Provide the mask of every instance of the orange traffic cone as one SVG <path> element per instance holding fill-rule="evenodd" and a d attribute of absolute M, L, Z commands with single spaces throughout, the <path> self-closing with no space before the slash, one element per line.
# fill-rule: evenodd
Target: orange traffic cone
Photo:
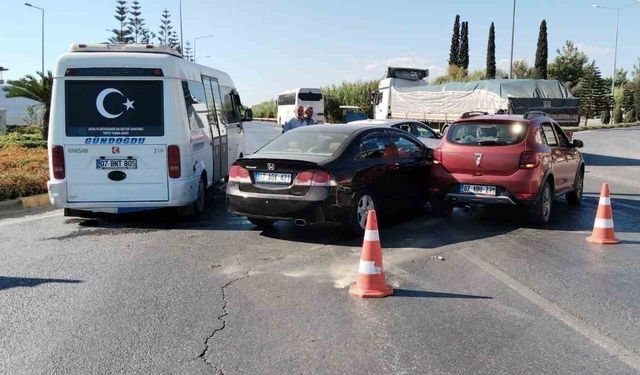
<path fill-rule="evenodd" d="M 350 294 L 360 297 L 367 298 L 376 298 L 385 297 L 393 294 L 393 289 L 386 283 L 382 260 L 382 251 L 379 238 L 376 213 L 373 209 L 368 212 L 366 227 L 356 283 L 350 287 Z"/>
<path fill-rule="evenodd" d="M 592 236 L 587 237 L 587 241 L 599 244 L 617 244 L 622 242 L 616 238 L 614 228 L 611 204 L 609 189 L 608 184 L 604 183 L 602 186 L 601 194 L 599 199 L 599 203 L 593 229 Z"/>

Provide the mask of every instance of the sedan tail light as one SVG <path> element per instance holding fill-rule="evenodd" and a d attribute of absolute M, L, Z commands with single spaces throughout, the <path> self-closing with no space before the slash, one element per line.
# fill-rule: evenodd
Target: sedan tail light
<path fill-rule="evenodd" d="M 328 172 L 319 170 L 312 170 L 308 171 L 299 172 L 293 184 L 295 186 L 337 186 L 337 184 L 330 174 Z"/>
<path fill-rule="evenodd" d="M 52 146 L 52 161 L 53 177 L 58 180 L 63 180 L 65 177 L 65 167 L 64 150 L 63 146 Z"/>
<path fill-rule="evenodd" d="M 532 169 L 538 166 L 538 155 L 536 152 L 524 151 L 520 156 L 519 167 L 522 169 Z"/>
<path fill-rule="evenodd" d="M 232 165 L 229 172 L 229 182 L 240 183 L 246 183 L 250 184 L 251 182 L 250 174 L 248 170 L 238 165 Z"/>

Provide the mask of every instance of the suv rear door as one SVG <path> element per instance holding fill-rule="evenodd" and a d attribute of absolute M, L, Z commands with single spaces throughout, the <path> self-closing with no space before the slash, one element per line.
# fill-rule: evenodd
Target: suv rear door
<path fill-rule="evenodd" d="M 528 129 L 528 125 L 524 123 L 505 123 L 497 121 L 478 121 L 476 122 L 465 122 L 455 123 L 450 126 L 446 133 L 447 142 L 442 144 L 442 165 L 449 171 L 453 173 L 469 174 L 478 176 L 487 175 L 506 176 L 514 174 L 519 168 L 520 157 L 524 149 L 522 142 L 526 136 Z M 508 138 L 501 135 L 506 131 L 509 135 L 515 133 L 516 138 Z"/>

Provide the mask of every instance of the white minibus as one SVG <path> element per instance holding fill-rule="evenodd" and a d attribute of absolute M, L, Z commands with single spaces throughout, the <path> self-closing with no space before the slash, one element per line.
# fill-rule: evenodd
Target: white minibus
<path fill-rule="evenodd" d="M 318 88 L 297 88 L 299 89 L 289 90 L 278 95 L 277 104 L 277 118 L 278 124 L 282 125 L 295 116 L 295 111 L 299 105 L 305 107 L 309 106 L 313 107 L 314 111 L 313 119 L 314 119 L 316 123 L 324 123 L 324 99 L 320 89 Z"/>
<path fill-rule="evenodd" d="M 50 199 L 55 206 L 64 208 L 67 215 L 81 215 L 84 211 L 122 213 L 165 207 L 183 207 L 182 213 L 198 213 L 204 210 L 205 189 L 226 180 L 230 166 L 237 158 L 254 151 L 280 133 L 280 127 L 273 124 L 251 124 L 251 109 L 244 109 L 229 74 L 184 60 L 176 50 L 164 46 L 142 45 L 73 44 L 68 53 L 59 57 L 54 77 L 50 119 L 49 148 L 50 179 L 48 186 Z M 254 138 L 250 143 L 245 140 L 249 127 Z"/>

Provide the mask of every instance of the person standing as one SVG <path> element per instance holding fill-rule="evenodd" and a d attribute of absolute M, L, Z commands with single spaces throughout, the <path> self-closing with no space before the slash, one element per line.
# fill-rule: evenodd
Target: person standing
<path fill-rule="evenodd" d="M 299 105 L 296 109 L 295 113 L 295 117 L 287 121 L 283 126 L 283 132 L 284 132 L 297 128 L 301 126 L 307 125 L 304 120 L 304 107 Z"/>
<path fill-rule="evenodd" d="M 303 120 L 305 125 L 315 125 L 316 123 L 313 117 L 314 110 L 312 106 L 308 106 L 305 110 L 304 112 L 304 116 Z"/>

